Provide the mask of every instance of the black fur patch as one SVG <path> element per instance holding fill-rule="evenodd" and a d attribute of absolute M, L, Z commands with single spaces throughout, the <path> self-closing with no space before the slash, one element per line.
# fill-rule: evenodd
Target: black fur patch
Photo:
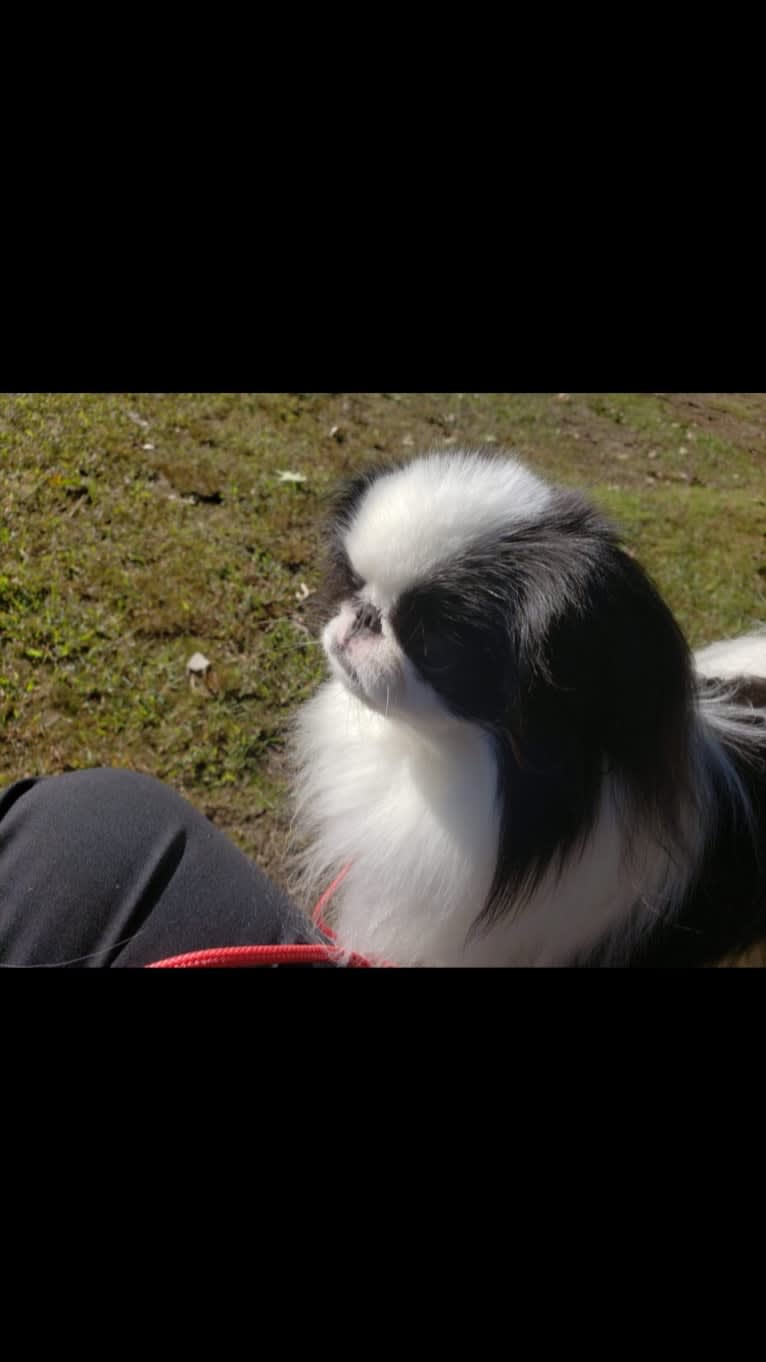
<path fill-rule="evenodd" d="M 608 963 L 640 968 L 711 966 L 766 940 L 766 760 L 746 761 L 730 746 L 727 750 L 749 797 L 753 836 L 740 811 L 733 808 L 727 790 L 721 785 L 717 790 L 717 815 L 713 836 L 680 910 L 667 920 L 661 920 L 630 946 L 621 959 L 615 952 L 608 940 L 578 963 L 591 967 Z M 761 712 L 761 720 L 766 723 L 766 712 Z"/>
<path fill-rule="evenodd" d="M 321 588 L 313 600 L 312 617 L 319 614 L 327 618 L 335 612 L 343 600 L 350 598 L 361 589 L 363 583 L 350 564 L 343 542 L 344 536 L 364 495 L 379 477 L 392 470 L 393 466 L 379 464 L 348 480 L 334 495 L 325 533 L 324 546 L 325 569 Z"/>
<path fill-rule="evenodd" d="M 549 508 L 529 523 L 483 541 L 400 598 L 392 620 L 401 644 L 421 674 L 459 716 L 479 722 L 495 737 L 503 810 L 499 859 L 493 888 L 482 917 L 490 920 L 531 893 L 550 866 L 560 867 L 592 829 L 605 769 L 618 775 L 644 827 L 669 841 L 678 836 L 681 801 L 690 794 L 686 788 L 688 711 L 692 688 L 690 656 L 684 637 L 648 576 L 621 547 L 614 528 L 579 495 L 558 489 Z"/>
<path fill-rule="evenodd" d="M 735 679 L 730 683 L 721 683 L 726 685 L 731 684 L 732 688 L 732 698 L 735 702 L 766 710 L 766 678 L 751 676 L 743 676 Z"/>

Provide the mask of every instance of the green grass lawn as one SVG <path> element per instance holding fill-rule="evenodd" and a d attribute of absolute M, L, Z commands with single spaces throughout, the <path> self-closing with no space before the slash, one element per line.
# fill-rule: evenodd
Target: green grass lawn
<path fill-rule="evenodd" d="M 587 489 L 623 526 L 629 543 L 655 577 L 695 646 L 766 620 L 766 394 L 13 394 L 0 397 L 0 786 L 21 776 L 105 764 L 151 772 L 178 788 L 279 879 L 285 828 L 283 740 L 292 714 L 323 674 L 306 596 L 317 584 L 319 533 L 325 499 L 341 476 L 374 460 L 402 458 L 435 445 L 487 442 L 510 446 L 544 474 Z M 209 688 L 191 689 L 186 661 L 197 650 L 212 661 Z M 283 472 L 301 473 L 306 481 L 284 481 Z"/>

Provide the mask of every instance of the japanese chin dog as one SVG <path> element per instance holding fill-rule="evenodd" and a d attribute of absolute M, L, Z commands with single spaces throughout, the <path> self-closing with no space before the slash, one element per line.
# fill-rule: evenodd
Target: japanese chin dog
<path fill-rule="evenodd" d="M 329 535 L 328 620 L 321 636 L 331 676 L 299 713 L 295 739 L 295 826 L 300 842 L 298 892 L 308 901 L 334 882 L 333 923 L 341 949 L 406 966 L 687 966 L 712 964 L 766 938 L 766 632 L 706 648 L 694 658 L 669 608 L 608 521 L 577 492 L 548 484 L 511 456 L 468 450 L 430 453 L 407 464 L 358 476 L 340 493 Z"/>

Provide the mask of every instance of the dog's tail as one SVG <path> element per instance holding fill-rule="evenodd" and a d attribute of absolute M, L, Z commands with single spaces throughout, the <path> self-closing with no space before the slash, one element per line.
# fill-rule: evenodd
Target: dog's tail
<path fill-rule="evenodd" d="M 695 652 L 694 657 L 695 668 L 700 675 L 711 679 L 724 680 L 735 678 L 760 678 L 766 681 L 766 625 L 752 632 L 736 638 L 713 643 Z"/>

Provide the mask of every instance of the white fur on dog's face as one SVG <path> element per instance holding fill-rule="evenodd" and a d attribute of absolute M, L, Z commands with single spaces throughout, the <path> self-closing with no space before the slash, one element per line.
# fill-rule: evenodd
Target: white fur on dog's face
<path fill-rule="evenodd" d="M 444 564 L 452 562 L 490 531 L 507 528 L 543 509 L 550 498 L 550 489 L 525 467 L 511 460 L 477 459 L 459 452 L 428 455 L 378 478 L 362 498 L 341 538 L 350 566 L 362 585 L 352 598 L 347 598 L 324 630 L 322 640 L 333 674 L 356 696 L 380 713 L 424 717 L 445 716 L 449 711 L 434 689 L 421 677 L 398 642 L 391 620 L 394 608 L 404 592 L 426 580 Z M 358 628 L 358 613 L 365 604 L 375 608 L 379 621 L 374 628 Z"/>
<path fill-rule="evenodd" d="M 511 459 L 478 458 L 458 452 L 427 455 L 376 480 L 361 501 L 345 536 L 345 546 L 354 570 L 369 586 L 372 600 L 381 607 L 390 607 L 406 589 L 431 576 L 436 569 L 457 559 L 480 538 L 512 527 L 515 522 L 528 520 L 545 509 L 551 498 L 551 489 L 525 467 Z"/>
<path fill-rule="evenodd" d="M 346 600 L 323 631 L 322 642 L 333 674 L 358 698 L 385 716 L 405 713 L 424 717 L 447 714 L 446 706 L 430 685 L 421 679 L 397 641 L 387 613 L 381 614 L 381 628 L 379 634 L 368 630 L 354 632 L 359 603 Z M 359 598 L 370 600 L 363 591 Z"/>

